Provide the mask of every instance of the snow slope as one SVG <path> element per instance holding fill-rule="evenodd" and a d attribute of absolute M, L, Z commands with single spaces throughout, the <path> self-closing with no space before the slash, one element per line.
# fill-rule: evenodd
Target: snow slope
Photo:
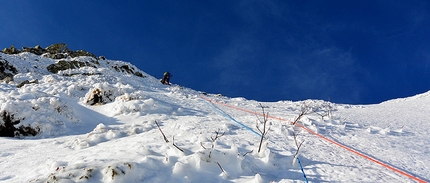
<path fill-rule="evenodd" d="M 203 93 L 177 85 L 168 86 L 160 84 L 159 80 L 141 71 L 145 78 L 117 71 L 111 66 L 124 64 L 134 68 L 130 63 L 111 60 L 99 60 L 98 68 L 86 67 L 64 71 L 54 74 L 47 71 L 45 67 L 58 61 L 27 53 L 16 55 L 7 55 L 0 53 L 1 60 L 6 60 L 20 71 L 14 78 L 14 83 L 0 83 L 0 111 L 8 111 L 23 124 L 41 128 L 41 133 L 34 137 L 0 137 L 0 182 L 27 182 L 31 183 L 48 182 L 256 182 L 317 182 L 430 182 L 430 146 L 428 142 L 430 111 L 430 92 L 408 98 L 392 100 L 373 105 L 358 105 L 336 104 L 321 100 L 262 102 Z M 103 105 L 90 105 L 86 102 L 93 89 L 99 89 L 110 94 L 110 100 Z M 260 143 L 260 133 L 256 126 L 263 130 L 262 109 L 270 115 L 267 121 L 268 130 L 261 151 L 257 153 Z M 20 88 L 15 87 L 22 81 L 38 79 L 39 84 L 27 84 Z M 298 120 L 297 125 L 291 124 L 304 109 L 313 109 Z M 90 61 L 91 57 L 79 57 L 69 60 Z M 294 156 L 301 141 L 297 160 Z M 373 161 L 357 154 L 373 157 Z M 161 132 L 166 136 L 167 144 Z"/>

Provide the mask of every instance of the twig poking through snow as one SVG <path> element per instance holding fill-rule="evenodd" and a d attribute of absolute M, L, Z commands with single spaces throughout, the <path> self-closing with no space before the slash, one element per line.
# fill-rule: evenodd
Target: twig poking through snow
<path fill-rule="evenodd" d="M 228 176 L 227 172 L 223 169 L 219 162 L 215 162 L 217 161 L 213 162 L 216 163 L 219 167 L 224 175 L 228 177 Z"/>
<path fill-rule="evenodd" d="M 253 150 L 252 150 L 248 152 L 246 152 L 246 153 L 241 156 L 244 157 L 248 154 L 253 152 Z"/>
<path fill-rule="evenodd" d="M 159 130 L 163 136 L 164 139 L 166 143 L 169 143 L 169 141 L 161 129 L 157 121 L 155 119 L 155 122 Z M 174 135 L 172 138 L 172 145 L 182 152 L 184 152 L 182 149 L 177 146 L 174 142 Z"/>
<path fill-rule="evenodd" d="M 261 133 L 261 137 L 259 146 L 258 153 L 260 153 L 262 147 L 263 141 L 265 138 L 267 134 L 270 129 L 270 125 L 267 129 L 266 126 L 268 121 L 269 115 L 269 113 L 264 111 L 264 108 L 260 102 L 260 106 L 262 109 L 263 121 L 257 116 L 258 121 L 261 123 L 263 123 L 263 129 L 262 131 L 259 127 L 259 123 L 257 122 L 256 126 L 257 130 Z"/>
<path fill-rule="evenodd" d="M 212 142 L 215 142 L 218 138 L 223 136 L 224 134 L 225 136 L 225 132 L 221 133 L 219 128 L 218 131 L 215 131 L 216 134 L 215 138 L 211 137 Z"/>
<path fill-rule="evenodd" d="M 297 158 L 299 151 L 304 141 L 304 140 L 299 144 L 298 145 L 297 138 L 297 134 L 294 133 L 294 139 L 297 149 L 297 150 L 294 156 L 294 159 Z"/>
<path fill-rule="evenodd" d="M 168 140 L 163 132 L 160 127 L 157 121 L 155 119 L 155 122 L 159 130 L 163 136 L 164 139 L 166 143 L 169 143 L 169 140 Z"/>

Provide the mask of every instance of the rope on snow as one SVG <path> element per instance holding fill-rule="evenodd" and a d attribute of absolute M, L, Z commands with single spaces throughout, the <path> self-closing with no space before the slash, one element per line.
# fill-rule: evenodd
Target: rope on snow
<path fill-rule="evenodd" d="M 213 104 L 210 100 L 201 96 L 200 97 L 205 100 L 202 100 L 207 104 L 213 108 L 222 115 L 234 122 L 238 124 L 242 127 L 249 131 L 250 131 L 255 134 L 261 137 L 261 134 L 260 134 L 254 130 L 240 122 L 236 120 L 232 117 L 226 113 L 225 112 L 214 105 Z M 305 173 L 302 165 L 299 158 L 297 156 L 296 160 L 297 159 L 301 169 L 303 175 L 306 183 L 308 183 L 308 180 Z"/>
<path fill-rule="evenodd" d="M 335 141 L 315 132 L 304 126 L 299 124 L 300 123 L 296 123 L 295 125 L 301 128 L 318 137 L 342 148 L 359 156 L 382 166 L 386 168 L 404 176 L 410 178 L 410 179 L 420 183 L 425 183 L 427 182 L 423 180 L 418 177 L 417 177 L 399 169 L 392 166 L 384 163 L 370 156 L 360 152 L 354 149 Z M 215 103 L 226 106 L 227 107 L 246 112 L 250 113 L 257 114 L 257 113 L 244 109 L 237 107 L 221 103 L 215 101 L 215 102 L 208 98 L 203 98 L 201 95 L 201 99 L 202 98 L 213 103 Z M 288 120 L 273 116 L 268 116 L 269 118 L 276 119 L 287 122 Z"/>

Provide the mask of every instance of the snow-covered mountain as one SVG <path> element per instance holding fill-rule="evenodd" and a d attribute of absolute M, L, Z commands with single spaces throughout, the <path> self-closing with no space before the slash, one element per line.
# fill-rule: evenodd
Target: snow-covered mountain
<path fill-rule="evenodd" d="M 50 182 L 306 182 L 430 182 L 430 146 L 428 139 L 430 127 L 430 92 L 406 98 L 392 100 L 373 105 L 358 105 L 336 104 L 319 100 L 265 102 L 208 94 L 174 84 L 170 86 L 161 84 L 158 80 L 128 62 L 98 58 L 94 56 L 64 56 L 59 58 L 27 52 L 12 54 L 0 53 L 1 80 L 0 89 L 0 134 L 13 137 L 0 137 L 0 182 L 27 182 L 31 183 Z"/>

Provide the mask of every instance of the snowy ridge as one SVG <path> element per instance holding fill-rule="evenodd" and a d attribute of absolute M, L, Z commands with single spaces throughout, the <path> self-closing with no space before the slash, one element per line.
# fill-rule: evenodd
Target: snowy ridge
<path fill-rule="evenodd" d="M 208 103 L 201 98 L 203 93 L 177 85 L 167 86 L 160 83 L 158 79 L 149 75 L 127 62 L 110 60 L 96 60 L 91 57 L 72 57 L 67 61 L 96 62 L 97 67 L 84 67 L 51 73 L 45 68 L 59 61 L 27 53 L 8 55 L 0 53 L 0 61 L 6 60 L 18 70 L 13 82 L 0 84 L 0 111 L 7 111 L 23 125 L 40 128 L 40 133 L 34 137 L 29 136 L 17 138 L 0 137 L 0 182 L 171 182 L 304 182 L 304 177 L 294 156 L 297 151 L 296 143 L 304 142 L 297 153 L 309 182 L 403 182 L 430 181 L 430 147 L 428 139 L 430 112 L 428 106 L 430 102 L 429 92 L 408 98 L 393 100 L 374 105 L 352 105 L 336 104 L 320 100 L 265 102 L 209 94 L 204 96 L 218 103 Z M 296 119 L 305 106 L 313 110 L 304 116 L 297 123 L 315 132 L 414 176 L 415 180 L 374 163 L 327 142 L 290 123 Z M 270 129 L 259 153 L 260 136 L 251 132 L 247 128 L 258 132 L 256 125 L 262 118 L 254 113 L 262 113 L 260 103 L 269 115 L 275 117 L 268 120 Z M 97 88 L 104 93 L 103 105 L 89 105 L 88 100 Z M 114 69 L 125 65 L 147 77 L 141 77 Z M 28 84 L 18 88 L 21 81 L 38 79 L 38 83 Z M 243 125 L 239 125 L 218 112 L 212 105 Z M 226 105 L 242 109 L 236 110 Z M 161 133 L 165 134 L 168 144 Z"/>

